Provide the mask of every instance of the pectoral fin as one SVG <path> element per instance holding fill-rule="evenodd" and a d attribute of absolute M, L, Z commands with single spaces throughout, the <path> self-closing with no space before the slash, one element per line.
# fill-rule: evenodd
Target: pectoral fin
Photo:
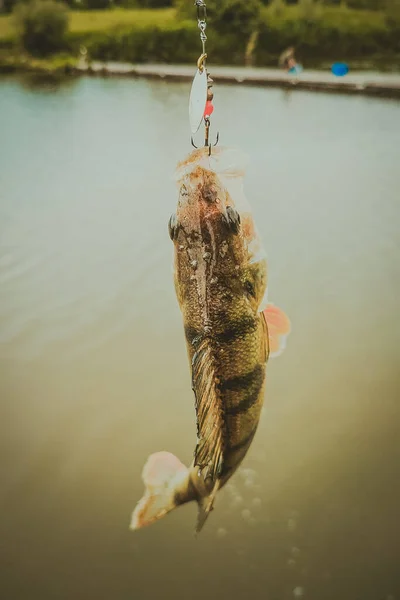
<path fill-rule="evenodd" d="M 291 330 L 290 320 L 283 310 L 273 304 L 269 303 L 266 308 L 262 311 L 265 317 L 267 323 L 269 343 L 270 357 L 274 358 L 281 355 L 286 346 L 286 340 Z"/>

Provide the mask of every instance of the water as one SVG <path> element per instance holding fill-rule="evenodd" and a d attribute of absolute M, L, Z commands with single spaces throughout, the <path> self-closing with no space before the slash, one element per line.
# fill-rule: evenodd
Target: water
<path fill-rule="evenodd" d="M 294 327 L 285 354 L 268 365 L 267 399 L 260 429 L 240 472 L 220 495 L 215 509 L 198 540 L 194 539 L 195 505 L 184 506 L 152 527 L 134 534 L 128 530 L 131 512 L 142 493 L 141 469 L 149 453 L 165 448 L 189 464 L 195 442 L 194 406 L 180 315 L 174 293 L 167 223 L 177 197 L 171 177 L 176 163 L 188 152 L 187 85 L 128 80 L 81 79 L 64 84 L 35 86 L 12 78 L 0 81 L 0 420 L 1 474 L 0 503 L 1 597 L 7 600 L 69 600 L 238 599 L 395 600 L 400 597 L 399 552 L 399 357 L 400 237 L 399 171 L 400 105 L 391 101 L 216 85 L 212 134 L 219 128 L 224 145 L 238 144 L 251 158 L 245 186 L 269 253 L 270 298 L 290 315 Z"/>

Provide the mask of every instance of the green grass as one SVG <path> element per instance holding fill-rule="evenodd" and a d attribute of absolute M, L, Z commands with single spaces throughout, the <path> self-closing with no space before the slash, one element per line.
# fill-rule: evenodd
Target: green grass
<path fill-rule="evenodd" d="M 102 31 L 119 26 L 139 25 L 144 27 L 150 25 L 159 25 L 172 22 L 175 15 L 174 9 L 158 9 L 148 10 L 126 9 L 114 9 L 112 10 L 71 12 L 70 29 L 71 33 L 92 32 Z"/>
<path fill-rule="evenodd" d="M 87 11 L 70 11 L 70 30 L 71 34 L 91 33 L 105 31 L 121 26 L 137 25 L 141 26 L 171 24 L 175 18 L 175 9 L 155 9 L 151 10 L 127 9 L 116 8 L 111 10 Z M 322 22 L 347 30 L 359 27 L 372 28 L 385 28 L 383 12 L 345 9 L 339 7 L 321 7 L 316 9 Z M 282 23 L 286 21 L 295 21 L 301 19 L 301 8 L 295 5 L 286 7 L 280 16 L 273 15 L 269 6 L 262 10 L 265 22 Z M 12 38 L 15 33 L 13 23 L 13 17 L 9 15 L 0 17 L 0 41 Z"/>
<path fill-rule="evenodd" d="M 321 6 L 317 4 L 315 7 L 315 12 L 317 19 L 330 24 L 332 26 L 342 28 L 346 30 L 361 27 L 385 27 L 385 18 L 383 12 L 367 10 L 358 10 L 332 6 Z M 281 15 L 277 16 L 273 14 L 273 8 L 270 6 L 263 8 L 263 18 L 267 23 L 272 21 L 283 23 L 283 22 L 300 20 L 302 17 L 302 8 L 298 5 L 286 6 Z"/>
<path fill-rule="evenodd" d="M 87 33 L 104 31 L 121 26 L 139 25 L 144 27 L 150 25 L 161 25 L 174 22 L 175 16 L 175 9 L 155 9 L 151 10 L 127 9 L 115 9 L 111 10 L 87 11 L 70 11 L 70 33 Z M 320 7 L 320 19 L 324 22 L 328 22 L 333 26 L 340 27 L 346 30 L 358 27 L 375 27 L 384 28 L 384 16 L 382 12 L 363 10 L 344 9 L 340 7 Z M 268 6 L 263 11 L 265 20 L 271 22 L 295 21 L 301 17 L 301 8 L 295 5 L 286 7 L 282 15 L 278 17 L 271 14 L 271 10 Z M 13 37 L 14 33 L 13 20 L 12 16 L 4 16 L 0 17 L 0 39 L 8 39 Z"/>
<path fill-rule="evenodd" d="M 91 11 L 71 11 L 70 16 L 70 32 L 73 34 L 89 33 L 105 31 L 116 27 L 123 26 L 137 25 L 145 27 L 149 25 L 162 25 L 166 23 L 170 23 L 174 20 L 175 14 L 174 9 L 157 9 L 149 10 L 127 9 L 115 9 L 111 10 Z M 14 35 L 13 16 L 0 16 L 0 40 L 11 39 Z"/>
<path fill-rule="evenodd" d="M 0 50 L 0 73 L 18 72 L 55 73 L 64 73 L 68 67 L 75 67 L 77 59 L 67 54 L 57 54 L 50 57 L 41 59 L 33 57 L 25 52 L 15 50 L 11 52 L 10 51 Z"/>
<path fill-rule="evenodd" d="M 317 4 L 312 21 L 305 20 L 303 6 L 286 6 L 280 15 L 276 15 L 272 6 L 264 7 L 253 64 L 261 66 L 276 66 L 279 54 L 287 46 L 294 45 L 307 65 L 316 67 L 323 61 L 339 60 L 342 56 L 351 61 L 370 61 L 378 66 L 378 57 L 397 65 L 400 52 L 400 27 L 392 28 L 387 25 L 383 12 L 332 7 L 327 7 Z M 199 44 L 196 20 L 177 21 L 175 9 L 142 10 L 138 9 L 114 9 L 101 11 L 70 11 L 70 30 L 67 46 L 71 60 L 76 60 L 80 43 L 86 45 L 91 57 L 96 60 L 115 60 L 133 62 L 190 62 L 196 60 L 199 50 Z M 208 47 L 216 62 L 223 64 L 243 64 L 248 37 L 234 32 L 226 35 L 210 35 Z M 0 62 L 15 60 L 15 64 L 23 66 L 28 59 L 26 55 L 22 55 L 15 38 L 12 16 L 0 16 Z M 31 62 L 35 67 L 52 68 L 58 67 L 49 56 L 49 64 Z"/>
<path fill-rule="evenodd" d="M 0 39 L 3 39 L 2 40 L 11 38 L 14 34 L 14 30 L 11 16 L 0 16 Z"/>
<path fill-rule="evenodd" d="M 323 19 L 330 22 L 333 25 L 352 28 L 359 26 L 380 27 L 384 27 L 385 23 L 384 13 L 375 11 L 363 10 L 355 10 L 337 7 L 326 7 L 323 12 Z"/>

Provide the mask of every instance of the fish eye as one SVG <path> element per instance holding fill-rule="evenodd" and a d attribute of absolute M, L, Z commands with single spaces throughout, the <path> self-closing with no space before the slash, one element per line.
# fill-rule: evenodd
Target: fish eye
<path fill-rule="evenodd" d="M 172 241 L 176 239 L 178 231 L 178 224 L 176 214 L 172 214 L 169 221 L 168 226 L 169 234 Z"/>
<path fill-rule="evenodd" d="M 255 287 L 251 281 L 247 280 L 244 283 L 244 288 L 247 294 L 248 294 L 254 298 L 255 296 Z"/>
<path fill-rule="evenodd" d="M 239 213 L 232 207 L 228 206 L 226 210 L 226 221 L 229 228 L 235 235 L 239 232 L 241 220 Z"/>

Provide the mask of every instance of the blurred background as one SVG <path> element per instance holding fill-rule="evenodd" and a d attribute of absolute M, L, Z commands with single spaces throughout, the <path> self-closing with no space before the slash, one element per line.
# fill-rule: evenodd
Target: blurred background
<path fill-rule="evenodd" d="M 84 45 L 93 60 L 113 61 L 187 63 L 197 60 L 199 50 L 194 0 L 70 0 L 69 5 L 49 0 L 0 0 L 0 70 L 39 66 L 33 57 L 48 57 L 43 65 L 48 69 L 71 67 L 76 61 L 80 46 Z M 299 56 L 308 68 L 327 68 L 334 61 L 347 61 L 353 68 L 398 70 L 400 51 L 400 0 L 279 0 L 209 0 L 207 4 L 209 41 L 207 48 L 214 64 L 244 64 L 258 66 L 276 66 L 280 54 L 288 46 L 295 46 Z"/>
<path fill-rule="evenodd" d="M 220 84 L 215 75 L 212 135 L 220 130 L 221 145 L 240 147 L 251 158 L 244 187 L 268 253 L 270 300 L 286 310 L 293 326 L 284 355 L 268 363 L 265 407 L 258 433 L 240 470 L 222 492 L 201 535 L 195 540 L 196 505 L 183 506 L 146 530 L 129 532 L 131 512 L 144 491 L 140 472 L 150 452 L 169 450 L 189 465 L 196 440 L 194 403 L 182 324 L 172 281 L 172 246 L 166 225 L 178 199 L 173 178 L 175 165 L 191 151 L 188 112 L 190 82 L 75 76 L 64 69 L 79 59 L 79 44 L 85 44 L 92 59 L 187 62 L 198 60 L 200 46 L 194 6 L 131 8 L 90 5 L 66 9 L 45 0 L 22 6 L 0 17 L 3 74 L 0 78 L 0 597 L 6 600 L 254 599 L 393 600 L 400 599 L 399 360 L 400 235 L 399 172 L 400 108 L 398 100 Z M 395 69 L 397 11 L 367 0 L 338 5 L 310 3 L 260 5 L 226 0 L 215 6 L 210 1 L 209 52 L 216 64 L 276 65 L 281 52 L 292 43 L 306 68 L 312 63 L 328 71 L 333 60 L 372 62 L 377 77 L 378 56 Z M 247 19 L 239 36 L 238 14 Z M 4 12 L 14 8 L 3 1 Z"/>

